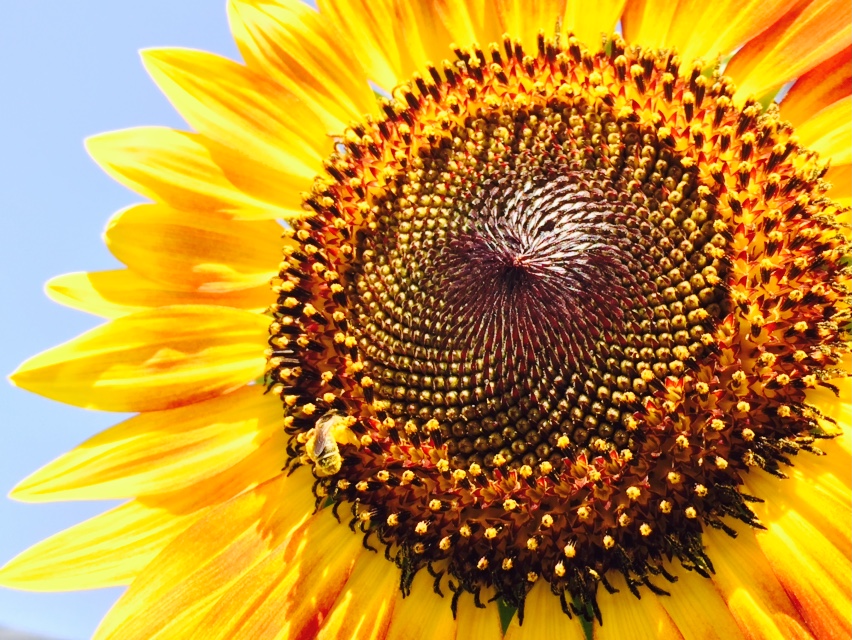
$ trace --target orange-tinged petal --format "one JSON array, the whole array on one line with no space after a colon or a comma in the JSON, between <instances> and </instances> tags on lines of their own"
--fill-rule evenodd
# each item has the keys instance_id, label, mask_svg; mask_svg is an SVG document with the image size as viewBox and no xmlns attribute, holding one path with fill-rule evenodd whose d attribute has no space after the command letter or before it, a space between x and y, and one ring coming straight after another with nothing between
<instances>
[{"instance_id":1,"label":"orange-tinged petal","mask_svg":"<svg viewBox=\"0 0 852 640\"><path fill-rule=\"evenodd\" d=\"M746 634L740 629L730 612L725 601L715 587L712 581L682 567L676 560L666 567L672 575L678 578L677 583L670 585L663 581L659 581L659 585L672 595L659 597L649 593L642 596L643 603L646 599L657 599L658 603L664 608L685 640L739 640L747 638Z\"/></svg>"},{"instance_id":2,"label":"orange-tinged petal","mask_svg":"<svg viewBox=\"0 0 852 640\"><path fill-rule=\"evenodd\" d=\"M806 73L795 82L781 102L781 116L797 127L824 108L852 94L852 46L849 46Z\"/></svg>"},{"instance_id":3,"label":"orange-tinged petal","mask_svg":"<svg viewBox=\"0 0 852 640\"><path fill-rule=\"evenodd\" d=\"M620 590L617 594L603 593L597 598L604 625L594 625L593 630L594 640L618 640L629 637L635 640L652 640L663 638L675 640L684 638L673 620L662 606L658 598L649 593L638 600L631 594L623 577L619 574L606 575L613 587Z\"/></svg>"},{"instance_id":4,"label":"orange-tinged petal","mask_svg":"<svg viewBox=\"0 0 852 640\"><path fill-rule=\"evenodd\" d=\"M571 619L563 612L558 598L552 594L547 584L539 581L528 594L524 606L524 623L519 625L517 614L512 620L507 630L506 640L538 640L546 638L558 638L566 640L585 640L586 636L582 625L577 616Z\"/></svg>"},{"instance_id":5,"label":"orange-tinged petal","mask_svg":"<svg viewBox=\"0 0 852 640\"><path fill-rule=\"evenodd\" d=\"M273 220L243 221L206 213L179 211L160 204L141 204L124 209L111 217L104 234L105 242L114 256L143 277L179 290L221 293L268 285L270 279L277 274L276 266L280 260L282 227Z\"/></svg>"},{"instance_id":6,"label":"orange-tinged petal","mask_svg":"<svg viewBox=\"0 0 852 640\"><path fill-rule=\"evenodd\" d=\"M700 57L708 64L712 64L718 56L725 56L737 47L763 31L782 16L788 5L788 0L722 0L718 2L706 2L702 0L640 0L628 3L623 18L624 35L629 42L654 47L675 47L684 61L691 61Z\"/></svg>"},{"instance_id":7,"label":"orange-tinged petal","mask_svg":"<svg viewBox=\"0 0 852 640\"><path fill-rule=\"evenodd\" d=\"M305 472L298 471L289 477L279 475L213 509L169 544L134 581L128 590L105 617L95 634L96 640L150 640L180 637L194 637L194 630L216 601L225 593L248 571L266 557L309 519L315 503L310 488L311 477Z\"/></svg>"},{"instance_id":8,"label":"orange-tinged petal","mask_svg":"<svg viewBox=\"0 0 852 640\"><path fill-rule=\"evenodd\" d=\"M314 109L329 131L340 133L354 119L359 119L368 113L378 113L377 102L369 86L366 73L341 37L317 11L300 0L285 0L281 2L266 2L262 0L231 0L228 5L229 24L238 46L249 67L261 72L298 96Z\"/></svg>"},{"instance_id":9,"label":"orange-tinged petal","mask_svg":"<svg viewBox=\"0 0 852 640\"><path fill-rule=\"evenodd\" d=\"M152 411L190 404L235 390L263 373L265 361L263 352L268 334L268 317L232 308L207 306L175 306L148 310L121 317L87 332L70 341L37 355L23 363L10 377L14 384L49 398L77 406L112 411Z\"/></svg>"},{"instance_id":10,"label":"orange-tinged petal","mask_svg":"<svg viewBox=\"0 0 852 640\"><path fill-rule=\"evenodd\" d=\"M116 318L154 307L192 304L229 306L259 313L268 307L270 300L270 289L268 285L226 292L192 291L174 290L153 282L128 269L95 272L80 272L61 275L51 279L45 285L46 294L57 303L105 318Z\"/></svg>"},{"instance_id":11,"label":"orange-tinged petal","mask_svg":"<svg viewBox=\"0 0 852 640\"><path fill-rule=\"evenodd\" d=\"M843 165L852 163L852 97L847 97L825 108L803 123L796 131L802 144L811 150L818 152L825 159L831 160L832 164Z\"/></svg>"},{"instance_id":12,"label":"orange-tinged petal","mask_svg":"<svg viewBox=\"0 0 852 640\"><path fill-rule=\"evenodd\" d=\"M280 546L249 571L224 594L197 628L195 636L215 640L224 640L234 638L262 638L272 640L315 638L321 624L343 589L357 560L364 550L360 538L335 519L328 510L323 510L293 535L287 545ZM373 562L385 562L383 558L375 556Z\"/></svg>"},{"instance_id":13,"label":"orange-tinged petal","mask_svg":"<svg viewBox=\"0 0 852 640\"><path fill-rule=\"evenodd\" d=\"M264 386L251 385L217 398L166 411L143 413L98 434L32 474L17 485L10 495L15 499L34 502L42 501L114 499L183 489L234 465L251 454L280 428L281 405L272 396L264 395Z\"/></svg>"},{"instance_id":14,"label":"orange-tinged petal","mask_svg":"<svg viewBox=\"0 0 852 640\"><path fill-rule=\"evenodd\" d=\"M773 572L755 539L753 529L735 522L728 524L738 531L738 538L732 539L720 532L706 527L703 539L715 570L712 581L727 604L730 612L746 637L752 640L811 640L813 637Z\"/></svg>"},{"instance_id":15,"label":"orange-tinged petal","mask_svg":"<svg viewBox=\"0 0 852 640\"><path fill-rule=\"evenodd\" d=\"M315 175L322 170L322 159L332 149L325 127L309 108L283 87L237 63L210 53L181 49L160 49L142 51L143 62L156 83L188 123L206 138L213 158L235 185L263 200L288 206L292 197L289 192L308 191Z\"/></svg>"},{"instance_id":16,"label":"orange-tinged petal","mask_svg":"<svg viewBox=\"0 0 852 640\"><path fill-rule=\"evenodd\" d=\"M761 96L772 90L780 88L786 82L806 73L845 48L852 37L852 6L845 0L799 0L775 23L737 52L726 67L725 73L733 78L738 88L735 99L741 100L751 95Z\"/></svg>"},{"instance_id":17,"label":"orange-tinged petal","mask_svg":"<svg viewBox=\"0 0 852 640\"><path fill-rule=\"evenodd\" d=\"M433 589L433 580L426 571L421 570L416 575L411 586L411 594L404 598L398 589L395 595L394 613L386 638L390 640L443 640L456 638L457 624L447 600L436 594ZM422 622L428 620L428 625Z\"/></svg>"},{"instance_id":18,"label":"orange-tinged petal","mask_svg":"<svg viewBox=\"0 0 852 640\"><path fill-rule=\"evenodd\" d=\"M852 203L852 164L846 164L844 165L836 165L831 167L824 178L827 182L831 183L832 188L828 191L827 196L842 206L849 207Z\"/></svg>"},{"instance_id":19,"label":"orange-tinged petal","mask_svg":"<svg viewBox=\"0 0 852 640\"><path fill-rule=\"evenodd\" d=\"M766 522L769 531L756 533L757 541L777 576L816 638L847 638L852 636L852 620L849 613L852 608L852 598L849 591L850 577L849 563L845 556L822 536L817 529L797 514L789 513L777 520ZM760 515L763 510L758 507L754 510Z\"/></svg>"},{"instance_id":20,"label":"orange-tinged petal","mask_svg":"<svg viewBox=\"0 0 852 640\"><path fill-rule=\"evenodd\" d=\"M494 602L489 602L493 594L493 590L486 590L480 595L481 601L486 604L484 608L477 607L469 598L463 597L458 604L456 640L463 640L469 638L474 638L478 640L502 640L503 636L502 627L498 608Z\"/></svg>"},{"instance_id":21,"label":"orange-tinged petal","mask_svg":"<svg viewBox=\"0 0 852 640\"><path fill-rule=\"evenodd\" d=\"M142 501L131 501L52 536L32 546L8 562L0 571L0 585L11 588L38 591L57 591L99 588L129 584L168 543L202 516L206 509L175 511L169 503L147 504Z\"/></svg>"},{"instance_id":22,"label":"orange-tinged petal","mask_svg":"<svg viewBox=\"0 0 852 640\"><path fill-rule=\"evenodd\" d=\"M379 640L385 638L394 611L395 595L399 588L399 576L395 567L391 566L382 558L371 554L361 554L345 586L316 636L317 640L336 640L340 638L355 640ZM466 636L475 638L479 636Z\"/></svg>"},{"instance_id":23,"label":"orange-tinged petal","mask_svg":"<svg viewBox=\"0 0 852 640\"><path fill-rule=\"evenodd\" d=\"M282 189L282 197L290 196L285 202L269 203L243 192L216 162L201 136L162 127L139 127L100 134L87 139L86 148L95 161L112 177L129 188L153 200L169 204L179 209L217 211L244 218L281 218L304 214L298 194Z\"/></svg>"}]
</instances>

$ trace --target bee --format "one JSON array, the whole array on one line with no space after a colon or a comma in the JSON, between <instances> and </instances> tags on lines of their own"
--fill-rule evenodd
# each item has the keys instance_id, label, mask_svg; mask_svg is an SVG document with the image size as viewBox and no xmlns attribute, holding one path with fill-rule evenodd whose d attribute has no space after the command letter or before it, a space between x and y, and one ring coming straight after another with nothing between
<instances>
[{"instance_id":1,"label":"bee","mask_svg":"<svg viewBox=\"0 0 852 640\"><path fill-rule=\"evenodd\" d=\"M339 472L342 466L342 457L339 450L337 432L350 425L350 417L336 410L331 410L322 415L317 421L315 427L311 431L305 445L306 454L314 464L314 471L317 477L326 477L334 475Z\"/></svg>"}]
</instances>

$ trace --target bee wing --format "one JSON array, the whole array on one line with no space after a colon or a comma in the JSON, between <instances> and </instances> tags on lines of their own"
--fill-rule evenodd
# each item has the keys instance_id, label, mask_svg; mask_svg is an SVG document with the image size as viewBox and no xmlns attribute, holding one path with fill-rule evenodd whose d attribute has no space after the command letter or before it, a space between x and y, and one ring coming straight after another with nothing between
<instances>
[{"instance_id":1,"label":"bee wing","mask_svg":"<svg viewBox=\"0 0 852 640\"><path fill-rule=\"evenodd\" d=\"M331 434L331 429L332 423L329 421L323 421L318 423L314 431L314 444L313 449L314 457L319 457L325 450L329 442L329 439L333 437Z\"/></svg>"}]
</instances>

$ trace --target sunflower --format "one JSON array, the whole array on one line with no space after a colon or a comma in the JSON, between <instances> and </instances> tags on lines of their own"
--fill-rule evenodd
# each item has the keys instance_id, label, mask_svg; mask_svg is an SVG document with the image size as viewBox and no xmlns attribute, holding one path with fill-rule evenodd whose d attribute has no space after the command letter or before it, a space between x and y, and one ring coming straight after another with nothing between
<instances>
[{"instance_id":1,"label":"sunflower","mask_svg":"<svg viewBox=\"0 0 852 640\"><path fill-rule=\"evenodd\" d=\"M23 480L11 494L22 501L128 499L124 504L33 546L0 570L2 585L49 591L130 585L95 633L100 638L830 638L850 635L850 142L850 6L830 0L695 3L609 0L591 5L566 0L321 0L318 11L296 0L230 0L229 19L245 65L195 50L145 50L143 64L192 129L138 128L91 137L87 149L108 174L149 200L116 213L104 240L126 269L59 276L46 287L57 302L108 318L105 324L25 362L11 377L15 385L71 405L139 414L99 434Z\"/></svg>"}]
</instances>

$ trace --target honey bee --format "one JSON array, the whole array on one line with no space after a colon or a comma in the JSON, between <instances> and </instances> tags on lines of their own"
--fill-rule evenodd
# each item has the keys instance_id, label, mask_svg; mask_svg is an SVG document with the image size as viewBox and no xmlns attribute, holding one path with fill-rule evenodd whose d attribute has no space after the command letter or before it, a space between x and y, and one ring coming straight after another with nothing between
<instances>
[{"instance_id":1,"label":"honey bee","mask_svg":"<svg viewBox=\"0 0 852 640\"><path fill-rule=\"evenodd\" d=\"M338 448L337 432L350 425L350 417L338 411L332 410L322 415L317 421L306 442L305 447L307 456L314 464L314 469L316 476L321 477L331 476L339 472L342 466L342 457Z\"/></svg>"}]
</instances>

